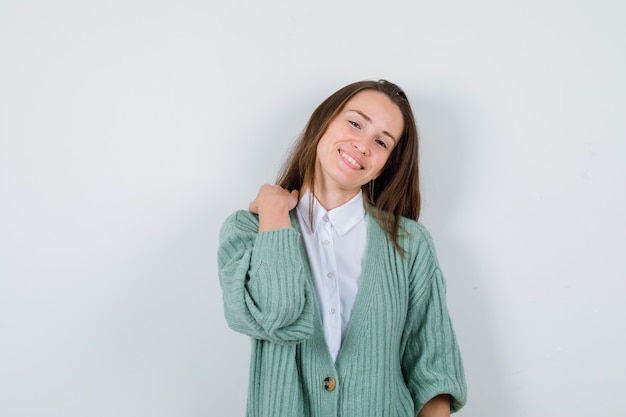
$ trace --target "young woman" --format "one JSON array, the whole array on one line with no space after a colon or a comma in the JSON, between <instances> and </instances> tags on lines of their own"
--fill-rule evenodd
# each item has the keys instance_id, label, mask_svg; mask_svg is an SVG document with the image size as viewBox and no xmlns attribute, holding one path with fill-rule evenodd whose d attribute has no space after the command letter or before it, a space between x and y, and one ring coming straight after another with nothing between
<instances>
[{"instance_id":1,"label":"young woman","mask_svg":"<svg viewBox=\"0 0 626 417\"><path fill-rule=\"evenodd\" d=\"M226 319L231 328L252 337L252 347L247 412L248 417L354 416L443 417L465 405L466 389L460 353L446 307L444 281L429 234L417 220L420 208L418 172L418 136L412 110L404 92L394 84L383 80L355 82L334 93L315 110L283 169L276 185L263 185L247 211L238 211L228 218L221 229L218 262Z\"/></svg>"}]
</instances>

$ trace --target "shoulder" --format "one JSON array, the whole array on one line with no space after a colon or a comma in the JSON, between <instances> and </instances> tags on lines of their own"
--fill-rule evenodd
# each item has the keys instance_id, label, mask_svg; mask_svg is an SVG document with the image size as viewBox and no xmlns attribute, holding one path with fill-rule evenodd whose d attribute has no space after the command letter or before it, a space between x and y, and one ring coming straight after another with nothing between
<instances>
[{"instance_id":1,"label":"shoulder","mask_svg":"<svg viewBox=\"0 0 626 417\"><path fill-rule=\"evenodd\" d=\"M398 243L403 250L404 254L397 253L398 256L405 261L417 258L430 258L436 262L436 255L433 242L431 235L425 226L418 221L404 217L400 217L398 227ZM380 222L383 221L379 216L380 212L377 208L370 206L369 213L373 217L371 222L376 231L372 236L373 240L384 239L390 247L394 247L389 235L385 232L383 227Z\"/></svg>"},{"instance_id":2,"label":"shoulder","mask_svg":"<svg viewBox=\"0 0 626 417\"><path fill-rule=\"evenodd\" d=\"M400 243L405 250L406 254L404 259L409 272L409 279L414 292L414 300L422 299L425 294L436 295L439 297L445 296L445 284L435 248L431 235L425 226L417 221L403 218L401 222L401 232Z\"/></svg>"},{"instance_id":3,"label":"shoulder","mask_svg":"<svg viewBox=\"0 0 626 417\"><path fill-rule=\"evenodd\" d=\"M425 226L418 221L405 217L400 217L398 227L398 244L409 254L421 251L434 252L434 247L431 235ZM375 207L369 205L368 210L372 217L372 222L378 231L375 235L380 236L384 236L390 245L392 244L389 236L384 232L384 228L381 223L381 211Z\"/></svg>"},{"instance_id":4,"label":"shoulder","mask_svg":"<svg viewBox=\"0 0 626 417\"><path fill-rule=\"evenodd\" d=\"M238 210L227 217L220 230L220 240L223 240L234 234L258 234L258 216L255 215L245 210Z\"/></svg>"},{"instance_id":5,"label":"shoulder","mask_svg":"<svg viewBox=\"0 0 626 417\"><path fill-rule=\"evenodd\" d=\"M431 234L423 224L417 221L403 217L402 217L400 221L399 240L400 244L407 252L411 258L428 258L436 263L437 258L435 248Z\"/></svg>"},{"instance_id":6,"label":"shoulder","mask_svg":"<svg viewBox=\"0 0 626 417\"><path fill-rule=\"evenodd\" d=\"M411 242L418 243L423 243L427 244L432 245L432 239L431 235L427 229L423 224L418 221L413 220L405 217L401 217L400 222L400 226L401 236L405 239Z\"/></svg>"}]
</instances>

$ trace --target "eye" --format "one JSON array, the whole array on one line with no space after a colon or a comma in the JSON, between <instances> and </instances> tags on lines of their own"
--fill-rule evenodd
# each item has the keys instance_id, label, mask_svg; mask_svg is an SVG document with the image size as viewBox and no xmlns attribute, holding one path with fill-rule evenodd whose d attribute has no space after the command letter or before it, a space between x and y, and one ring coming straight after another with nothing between
<instances>
[{"instance_id":1,"label":"eye","mask_svg":"<svg viewBox=\"0 0 626 417\"><path fill-rule=\"evenodd\" d=\"M355 121L349 121L350 124L354 127L358 129L362 128L361 127L359 123Z\"/></svg>"},{"instance_id":2,"label":"eye","mask_svg":"<svg viewBox=\"0 0 626 417\"><path fill-rule=\"evenodd\" d=\"M386 149L387 149L388 146L387 145L384 141L380 139L376 139L375 142L380 146Z\"/></svg>"}]
</instances>

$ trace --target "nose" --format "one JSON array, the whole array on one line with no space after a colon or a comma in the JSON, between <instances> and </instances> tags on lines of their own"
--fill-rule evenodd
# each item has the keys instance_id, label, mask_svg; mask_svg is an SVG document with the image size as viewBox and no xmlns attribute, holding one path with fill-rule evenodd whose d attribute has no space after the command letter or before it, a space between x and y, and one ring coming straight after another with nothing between
<instances>
[{"instance_id":1,"label":"nose","mask_svg":"<svg viewBox=\"0 0 626 417\"><path fill-rule=\"evenodd\" d=\"M354 139L352 143L353 148L358 152L363 154L367 154L368 150L368 148L366 144L366 141L362 139Z\"/></svg>"}]
</instances>

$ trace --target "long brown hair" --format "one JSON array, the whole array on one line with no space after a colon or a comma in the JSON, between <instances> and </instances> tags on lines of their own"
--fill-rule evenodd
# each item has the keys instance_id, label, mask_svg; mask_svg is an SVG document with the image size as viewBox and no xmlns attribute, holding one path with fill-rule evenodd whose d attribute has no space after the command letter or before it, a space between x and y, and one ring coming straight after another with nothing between
<instances>
[{"instance_id":1,"label":"long brown hair","mask_svg":"<svg viewBox=\"0 0 626 417\"><path fill-rule=\"evenodd\" d=\"M314 195L315 166L317 151L317 145L330 123L338 114L352 97L364 90L373 90L383 93L400 108L404 120L404 129L401 137L388 159L382 172L376 179L362 186L363 193L371 205L377 209L371 211L398 251L404 252L398 243L400 232L400 220L402 216L415 220L419 217L421 201L419 183L418 156L418 135L412 109L406 95L400 87L386 80L377 81L361 81L350 84L337 91L321 103L312 114L302 134L294 145L277 179L277 184L287 190L300 190L305 186L309 187Z\"/></svg>"}]
</instances>

